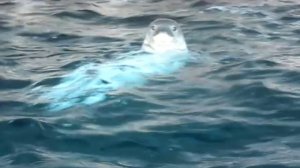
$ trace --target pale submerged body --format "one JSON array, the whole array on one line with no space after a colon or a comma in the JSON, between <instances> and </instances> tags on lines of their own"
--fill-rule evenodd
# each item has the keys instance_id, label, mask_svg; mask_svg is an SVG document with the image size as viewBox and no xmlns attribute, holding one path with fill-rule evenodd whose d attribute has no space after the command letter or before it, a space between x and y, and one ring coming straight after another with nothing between
<instances>
[{"instance_id":1,"label":"pale submerged body","mask_svg":"<svg viewBox=\"0 0 300 168\"><path fill-rule=\"evenodd\" d=\"M168 19L157 19L151 23L142 47L141 51L124 54L121 59L114 60L114 61L101 64L92 63L80 67L63 79L60 84L53 87L42 96L50 101L50 110L56 111L68 108L77 105L90 105L104 100L109 92L122 88L126 88L130 87L139 86L145 83L148 78L155 75L161 75L173 72L185 64L188 59L188 50L183 35L179 26L175 21Z\"/></svg>"}]
</instances>

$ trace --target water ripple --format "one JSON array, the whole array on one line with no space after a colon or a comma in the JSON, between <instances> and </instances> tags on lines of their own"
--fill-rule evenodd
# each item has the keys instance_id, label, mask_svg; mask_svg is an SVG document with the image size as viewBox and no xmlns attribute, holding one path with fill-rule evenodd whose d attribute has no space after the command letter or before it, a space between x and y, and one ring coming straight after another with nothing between
<instances>
[{"instance_id":1,"label":"water ripple","mask_svg":"<svg viewBox=\"0 0 300 168\"><path fill-rule=\"evenodd\" d=\"M0 2L0 96L0 167L14 168L21 167L47 168L66 167L167 167L196 167L211 168L232 167L242 168L275 167L294 168L299 167L300 104L299 27L299 2L295 0L285 1L236 1L224 0L218 1L196 0L156 0L138 1L134 0L72 1L52 1L16 0ZM139 49L144 37L146 28L150 22L159 17L168 17L176 20L181 24L189 49L195 53L195 60L173 74L150 77L146 84L136 88L121 89L111 93L106 101L87 106L79 106L53 113L44 109L50 102L39 98L43 93L31 92L33 88L54 86L60 83L63 76L72 72L79 67L91 63L100 64L122 57L124 53Z\"/></svg>"}]
</instances>

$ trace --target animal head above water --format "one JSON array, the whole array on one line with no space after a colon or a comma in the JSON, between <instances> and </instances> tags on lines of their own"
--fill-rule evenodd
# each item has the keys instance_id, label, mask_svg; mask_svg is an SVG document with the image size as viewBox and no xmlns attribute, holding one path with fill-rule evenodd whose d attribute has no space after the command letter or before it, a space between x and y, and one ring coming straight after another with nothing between
<instances>
[{"instance_id":1,"label":"animal head above water","mask_svg":"<svg viewBox=\"0 0 300 168\"><path fill-rule=\"evenodd\" d=\"M176 21L169 19L161 18L153 21L149 26L148 31L146 35L146 37L143 43L142 49L147 52L154 53L162 53L170 51L175 51L186 52L188 51L182 31L179 25Z\"/></svg>"}]
</instances>

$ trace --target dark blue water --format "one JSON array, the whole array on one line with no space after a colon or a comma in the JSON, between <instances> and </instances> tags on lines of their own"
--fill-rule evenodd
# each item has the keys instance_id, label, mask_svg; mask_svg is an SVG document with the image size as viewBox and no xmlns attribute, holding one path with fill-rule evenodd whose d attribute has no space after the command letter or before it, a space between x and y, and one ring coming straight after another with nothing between
<instances>
[{"instance_id":1,"label":"dark blue water","mask_svg":"<svg viewBox=\"0 0 300 168\"><path fill-rule=\"evenodd\" d=\"M296 0L283 1L277 0L260 1L224 0L157 0L99 1L19 0L1 0L0 6L0 168L62 168L127 167L138 168L142 167L179 168L296 168L300 166L300 2ZM189 64L171 74L152 77L145 85L113 92L106 101L88 106L78 106L52 113L42 108L48 105L37 98L41 95L30 91L39 86L54 86L59 83L63 76L88 63L101 63L114 60L118 55L140 49L148 23L159 17L172 18L181 24L190 51L199 53L198 57L210 58L208 62L202 59Z\"/></svg>"}]
</instances>

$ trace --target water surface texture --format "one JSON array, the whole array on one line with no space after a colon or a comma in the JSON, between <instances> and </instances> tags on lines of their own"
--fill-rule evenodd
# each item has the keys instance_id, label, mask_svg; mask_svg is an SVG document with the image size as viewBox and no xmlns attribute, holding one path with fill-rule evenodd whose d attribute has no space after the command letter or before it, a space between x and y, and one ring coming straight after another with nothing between
<instances>
[{"instance_id":1,"label":"water surface texture","mask_svg":"<svg viewBox=\"0 0 300 168\"><path fill-rule=\"evenodd\" d=\"M75 0L1 0L0 6L0 168L22 168L26 167L39 168L145 168L279 168L300 168L300 5L298 0L254 0L250 1L234 0L116 0L109 1L93 0L82 1ZM53 87L60 83L64 75L69 74L89 63L99 64L114 60L123 53L140 50L148 24L159 16L173 19L181 24L189 49L197 54L198 59L180 68L173 73L151 76L146 83L137 87L120 89L111 93L105 101L87 106L78 106L52 113L43 108L49 104L40 100L40 93L30 91L38 87Z\"/></svg>"}]
</instances>

